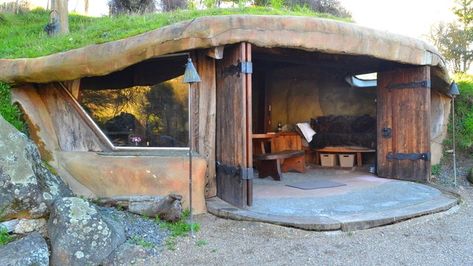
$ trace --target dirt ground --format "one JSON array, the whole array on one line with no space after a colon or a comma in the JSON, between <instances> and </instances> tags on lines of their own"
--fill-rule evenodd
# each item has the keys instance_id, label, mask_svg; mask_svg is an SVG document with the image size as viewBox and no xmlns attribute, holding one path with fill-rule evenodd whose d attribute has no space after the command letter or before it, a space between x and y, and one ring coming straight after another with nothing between
<instances>
[{"instance_id":1,"label":"dirt ground","mask_svg":"<svg viewBox=\"0 0 473 266\"><path fill-rule=\"evenodd\" d=\"M165 247L160 258L161 265L473 265L473 186L458 189L463 199L460 205L446 212L418 218L387 226L366 230L350 232L313 232L261 223L226 220L208 214L197 216L196 220L201 224L201 229L193 239L189 237L179 238L174 250Z\"/></svg>"}]
</instances>

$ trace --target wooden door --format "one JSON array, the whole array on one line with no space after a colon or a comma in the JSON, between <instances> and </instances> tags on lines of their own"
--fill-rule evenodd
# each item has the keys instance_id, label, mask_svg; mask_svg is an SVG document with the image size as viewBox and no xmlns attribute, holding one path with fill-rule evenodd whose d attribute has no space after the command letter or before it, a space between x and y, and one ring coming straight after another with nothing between
<instances>
[{"instance_id":1,"label":"wooden door","mask_svg":"<svg viewBox=\"0 0 473 266\"><path fill-rule=\"evenodd\" d=\"M217 117L216 122L216 149L217 171L217 196L226 201L238 207L244 207L251 204L252 198L252 148L251 135L252 131L251 106L251 48L250 44L244 43L224 47L224 55L223 59L217 61L216 68L217 72L216 113Z\"/></svg>"},{"instance_id":2,"label":"wooden door","mask_svg":"<svg viewBox=\"0 0 473 266\"><path fill-rule=\"evenodd\" d=\"M401 179L425 181L429 179L431 170L430 155L430 67L405 68L393 71L378 73L377 104L377 137L378 141L377 160L377 174L382 177Z\"/></svg>"}]
</instances>

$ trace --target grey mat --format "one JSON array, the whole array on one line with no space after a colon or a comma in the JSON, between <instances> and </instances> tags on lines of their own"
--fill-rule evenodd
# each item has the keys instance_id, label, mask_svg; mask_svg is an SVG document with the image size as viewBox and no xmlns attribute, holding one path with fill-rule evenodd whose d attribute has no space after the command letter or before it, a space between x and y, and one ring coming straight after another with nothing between
<instances>
[{"instance_id":1,"label":"grey mat","mask_svg":"<svg viewBox=\"0 0 473 266\"><path fill-rule=\"evenodd\" d=\"M328 180L306 180L308 181L294 182L296 183L286 184L286 186L287 186L305 190L328 188L336 187L345 186L346 184L341 183Z\"/></svg>"}]
</instances>

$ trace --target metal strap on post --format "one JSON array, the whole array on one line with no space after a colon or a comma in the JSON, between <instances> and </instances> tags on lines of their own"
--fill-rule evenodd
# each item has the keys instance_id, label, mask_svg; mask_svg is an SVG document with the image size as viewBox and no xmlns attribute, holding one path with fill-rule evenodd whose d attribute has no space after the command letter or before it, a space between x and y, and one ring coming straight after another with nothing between
<instances>
[{"instance_id":1,"label":"metal strap on post","mask_svg":"<svg viewBox=\"0 0 473 266\"><path fill-rule=\"evenodd\" d=\"M393 83L387 86L389 87L386 88L391 89L408 89L427 88L431 88L431 81L429 80L423 80L421 81L405 83Z\"/></svg>"},{"instance_id":2,"label":"metal strap on post","mask_svg":"<svg viewBox=\"0 0 473 266\"><path fill-rule=\"evenodd\" d=\"M387 154L387 159L390 160L421 160L430 161L431 157L431 153L430 152L424 153L393 153L391 152Z\"/></svg>"},{"instance_id":3,"label":"metal strap on post","mask_svg":"<svg viewBox=\"0 0 473 266\"><path fill-rule=\"evenodd\" d=\"M253 179L254 175L253 172L253 168L242 168L238 166L226 165L220 162L217 162L217 172L219 172L229 176L239 176L241 179L246 180Z\"/></svg>"}]
</instances>

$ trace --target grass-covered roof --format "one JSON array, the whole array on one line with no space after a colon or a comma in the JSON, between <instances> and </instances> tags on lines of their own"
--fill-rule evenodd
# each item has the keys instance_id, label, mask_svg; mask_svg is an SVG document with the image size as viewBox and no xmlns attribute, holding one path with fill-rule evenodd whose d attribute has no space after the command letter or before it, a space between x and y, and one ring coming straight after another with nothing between
<instances>
[{"instance_id":1,"label":"grass-covered roof","mask_svg":"<svg viewBox=\"0 0 473 266\"><path fill-rule=\"evenodd\" d=\"M279 10L271 8L255 7L246 8L193 10L182 10L173 12L142 15L132 15L112 17L89 17L73 14L69 16L70 34L56 37L48 37L43 29L49 20L49 12L42 10L36 10L17 15L13 14L2 14L4 19L0 21L0 58L33 58L82 47L93 44L98 44L126 38L182 21L204 16L226 15L237 14L262 15L281 15L300 16L319 17L347 21L348 19L335 17L327 14L316 13L306 9L300 9L299 11Z\"/></svg>"}]
</instances>

